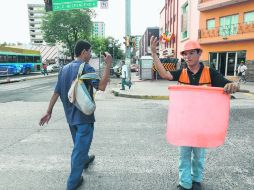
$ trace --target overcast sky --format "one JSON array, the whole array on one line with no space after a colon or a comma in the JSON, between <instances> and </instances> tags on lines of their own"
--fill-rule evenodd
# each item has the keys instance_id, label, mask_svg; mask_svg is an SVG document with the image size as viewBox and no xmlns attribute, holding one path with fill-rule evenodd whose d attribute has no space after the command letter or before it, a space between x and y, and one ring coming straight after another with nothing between
<instances>
[{"instance_id":1,"label":"overcast sky","mask_svg":"<svg viewBox=\"0 0 254 190\"><path fill-rule=\"evenodd\" d=\"M28 17L27 4L34 3L44 3L44 0L4 0L6 1L1 0L0 13L0 21L1 25L0 34L0 43L6 42L9 43L15 43L19 42L24 43L29 43L30 39L29 38ZM159 14L163 7L165 0L131 0L131 31L133 35L142 35L145 31L146 27L159 26ZM106 26L105 28L106 36L111 36L122 41L123 36L125 36L125 0L109 0L109 9L100 9L100 1L98 4L98 8L95 9L97 16L93 21L101 21L105 22Z\"/></svg>"}]
</instances>

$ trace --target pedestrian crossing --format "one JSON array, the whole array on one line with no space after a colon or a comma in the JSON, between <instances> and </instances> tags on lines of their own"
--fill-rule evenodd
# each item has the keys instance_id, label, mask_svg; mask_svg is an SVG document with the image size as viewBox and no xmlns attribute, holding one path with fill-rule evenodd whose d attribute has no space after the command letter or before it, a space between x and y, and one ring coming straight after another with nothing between
<instances>
[{"instance_id":1,"label":"pedestrian crossing","mask_svg":"<svg viewBox=\"0 0 254 190\"><path fill-rule=\"evenodd\" d=\"M0 91L11 91L20 89L27 88L31 87L31 85L27 84L18 85L13 83L14 84L4 84L0 85Z\"/></svg>"},{"instance_id":2,"label":"pedestrian crossing","mask_svg":"<svg viewBox=\"0 0 254 190\"><path fill-rule=\"evenodd\" d=\"M32 88L29 90L34 91L48 90L52 90L55 88L51 86L52 85L40 87L41 86L35 86L35 87L29 84L24 84L20 85L14 84L7 84L3 85L0 85L0 92L12 91L24 89L28 88Z\"/></svg>"}]
</instances>

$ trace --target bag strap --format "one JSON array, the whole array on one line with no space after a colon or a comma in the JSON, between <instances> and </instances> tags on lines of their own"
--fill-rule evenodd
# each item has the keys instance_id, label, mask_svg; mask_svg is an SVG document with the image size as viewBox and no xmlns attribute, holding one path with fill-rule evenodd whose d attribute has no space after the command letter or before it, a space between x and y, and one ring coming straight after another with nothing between
<instances>
[{"instance_id":1,"label":"bag strap","mask_svg":"<svg viewBox=\"0 0 254 190\"><path fill-rule=\"evenodd\" d=\"M100 77L95 73L87 73L82 75L83 70L85 65L85 63L82 63L79 68L78 74L77 75L77 79L80 80L90 80L99 79L100 81ZM94 99L95 98L96 90L93 94Z\"/></svg>"},{"instance_id":2,"label":"bag strap","mask_svg":"<svg viewBox=\"0 0 254 190\"><path fill-rule=\"evenodd\" d=\"M80 66L78 71L77 78L79 79L81 76L83 72L85 64L85 62L83 62Z\"/></svg>"},{"instance_id":3,"label":"bag strap","mask_svg":"<svg viewBox=\"0 0 254 190\"><path fill-rule=\"evenodd\" d=\"M102 79L95 73L87 73L82 75L84 69L85 63L82 63L79 68L79 70L77 76L78 79L87 80L100 79L98 80Z\"/></svg>"}]
</instances>

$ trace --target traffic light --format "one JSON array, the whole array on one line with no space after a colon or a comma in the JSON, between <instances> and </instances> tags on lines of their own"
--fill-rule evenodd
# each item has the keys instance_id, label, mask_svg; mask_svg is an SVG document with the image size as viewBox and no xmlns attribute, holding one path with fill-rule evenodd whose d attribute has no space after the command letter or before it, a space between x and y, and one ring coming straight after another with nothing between
<instances>
[{"instance_id":1,"label":"traffic light","mask_svg":"<svg viewBox=\"0 0 254 190\"><path fill-rule=\"evenodd\" d=\"M46 12L53 11L53 9L52 0L44 0L45 6L45 8Z\"/></svg>"},{"instance_id":2,"label":"traffic light","mask_svg":"<svg viewBox=\"0 0 254 190\"><path fill-rule=\"evenodd\" d=\"M130 37L128 36L126 36L124 37L125 41L124 43L126 47L129 47L130 45Z\"/></svg>"}]
</instances>

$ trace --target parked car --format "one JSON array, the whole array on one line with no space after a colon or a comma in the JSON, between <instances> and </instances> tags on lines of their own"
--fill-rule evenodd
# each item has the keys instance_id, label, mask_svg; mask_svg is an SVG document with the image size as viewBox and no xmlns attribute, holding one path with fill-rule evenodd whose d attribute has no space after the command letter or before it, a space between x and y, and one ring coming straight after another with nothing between
<instances>
[{"instance_id":1,"label":"parked car","mask_svg":"<svg viewBox=\"0 0 254 190\"><path fill-rule=\"evenodd\" d=\"M121 65L117 65L113 67L113 74L116 76L114 77L120 78L121 74Z\"/></svg>"},{"instance_id":2,"label":"parked car","mask_svg":"<svg viewBox=\"0 0 254 190\"><path fill-rule=\"evenodd\" d=\"M58 72L60 70L60 66L57 64L52 64L47 66L47 71L50 72Z\"/></svg>"},{"instance_id":3,"label":"parked car","mask_svg":"<svg viewBox=\"0 0 254 190\"><path fill-rule=\"evenodd\" d=\"M131 64L131 72L138 72L139 70L139 66L136 64Z\"/></svg>"}]
</instances>

